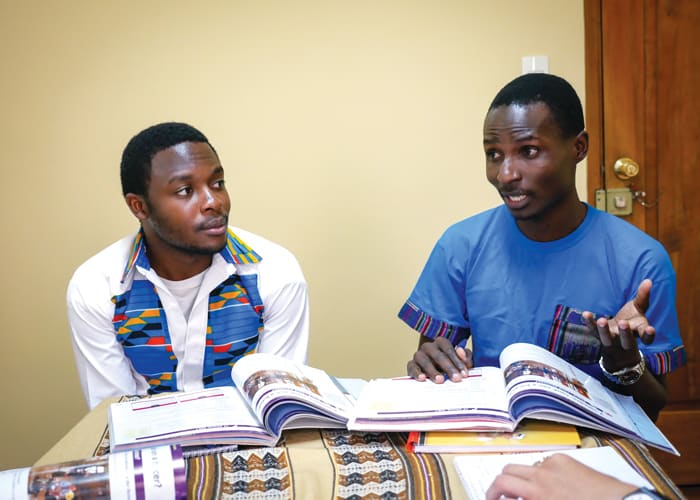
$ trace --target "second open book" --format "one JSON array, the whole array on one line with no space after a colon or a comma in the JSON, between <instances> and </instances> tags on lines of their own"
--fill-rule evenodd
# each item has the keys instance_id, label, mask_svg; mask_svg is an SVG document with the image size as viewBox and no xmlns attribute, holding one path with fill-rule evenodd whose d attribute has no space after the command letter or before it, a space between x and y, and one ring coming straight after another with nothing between
<instances>
[{"instance_id":1,"label":"second open book","mask_svg":"<svg viewBox=\"0 0 700 500\"><path fill-rule=\"evenodd\" d=\"M416 381L406 377L371 380L353 395L346 385L321 370L297 364L283 358L267 354L252 354L238 361L231 372L236 387L223 387L112 404L110 408L109 428L112 450L120 450L159 444L227 444L274 446L285 429L333 427L369 431L492 430L513 431L522 418L530 418L569 423L634 439L675 454L676 450L632 398L612 392L595 379L545 349L529 344L518 343L508 346L500 355L500 367L473 368L462 382L438 384Z\"/></svg>"}]
</instances>

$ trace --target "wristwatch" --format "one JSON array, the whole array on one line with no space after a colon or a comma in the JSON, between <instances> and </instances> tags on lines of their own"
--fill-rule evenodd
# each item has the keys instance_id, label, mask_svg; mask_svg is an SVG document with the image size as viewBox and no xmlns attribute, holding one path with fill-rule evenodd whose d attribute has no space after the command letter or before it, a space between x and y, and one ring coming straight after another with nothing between
<instances>
[{"instance_id":1,"label":"wristwatch","mask_svg":"<svg viewBox=\"0 0 700 500\"><path fill-rule=\"evenodd\" d=\"M606 378L616 384L626 386L636 383L642 376L645 370L645 362L643 354L639 350L640 357L640 361L636 364L630 367L627 367L614 372L609 372L604 365L602 355L599 361L599 365Z\"/></svg>"}]
</instances>

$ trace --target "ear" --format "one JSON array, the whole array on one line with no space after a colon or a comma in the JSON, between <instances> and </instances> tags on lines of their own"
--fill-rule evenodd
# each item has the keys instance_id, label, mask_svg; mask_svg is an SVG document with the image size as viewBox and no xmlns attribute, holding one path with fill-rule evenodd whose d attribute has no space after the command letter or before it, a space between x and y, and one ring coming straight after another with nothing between
<instances>
[{"instance_id":1,"label":"ear","mask_svg":"<svg viewBox=\"0 0 700 500\"><path fill-rule=\"evenodd\" d=\"M141 221L145 220L149 217L148 206L145 199L142 195L138 195L131 193L127 193L125 196L125 201L130 210L135 216L135 217Z\"/></svg>"},{"instance_id":2,"label":"ear","mask_svg":"<svg viewBox=\"0 0 700 500\"><path fill-rule=\"evenodd\" d=\"M574 140L574 146L576 153L576 161L577 163L583 160L587 155L589 143L589 135L585 129L579 133Z\"/></svg>"}]
</instances>

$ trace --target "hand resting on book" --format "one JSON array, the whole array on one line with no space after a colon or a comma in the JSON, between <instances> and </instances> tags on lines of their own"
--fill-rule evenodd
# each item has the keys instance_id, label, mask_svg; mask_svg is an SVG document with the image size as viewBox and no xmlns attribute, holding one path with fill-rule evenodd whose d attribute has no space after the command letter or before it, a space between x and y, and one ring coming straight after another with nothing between
<instances>
[{"instance_id":1,"label":"hand resting on book","mask_svg":"<svg viewBox=\"0 0 700 500\"><path fill-rule=\"evenodd\" d=\"M419 348L407 365L407 374L414 379L423 381L429 379L436 383L443 383L447 377L456 382L467 376L467 370L473 367L471 350L461 347L454 347L449 340L443 337L438 337L433 340L421 335Z\"/></svg>"},{"instance_id":2,"label":"hand resting on book","mask_svg":"<svg viewBox=\"0 0 700 500\"><path fill-rule=\"evenodd\" d=\"M501 474L497 476L486 493L486 500L496 500L506 498L520 498L530 500L556 498L567 498L571 500L619 500L638 489L637 486L623 482L613 477L599 472L566 455L558 453L546 458L535 465L510 464L505 466Z\"/></svg>"}]
</instances>

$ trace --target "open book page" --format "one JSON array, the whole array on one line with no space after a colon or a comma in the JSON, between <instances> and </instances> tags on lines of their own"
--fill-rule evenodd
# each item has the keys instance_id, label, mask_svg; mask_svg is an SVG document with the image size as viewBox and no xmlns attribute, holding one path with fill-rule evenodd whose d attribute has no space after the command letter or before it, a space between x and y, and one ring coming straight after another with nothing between
<instances>
[{"instance_id":1,"label":"open book page","mask_svg":"<svg viewBox=\"0 0 700 500\"><path fill-rule=\"evenodd\" d=\"M447 381L441 385L428 381L420 382L407 377L371 380L363 389L356 404L354 418L349 424L350 430L421 431L440 429L489 429L512 430L513 425L507 411L507 403L503 376L501 371L496 367L471 368L468 376L460 382Z\"/></svg>"},{"instance_id":2,"label":"open book page","mask_svg":"<svg viewBox=\"0 0 700 500\"><path fill-rule=\"evenodd\" d=\"M620 396L604 386L600 381L543 348L529 344L518 343L507 346L501 354L500 361L506 383L510 413L516 421L526 417L565 422L613 433L643 442L677 455L677 451L631 397Z\"/></svg>"},{"instance_id":3,"label":"open book page","mask_svg":"<svg viewBox=\"0 0 700 500\"><path fill-rule=\"evenodd\" d=\"M647 444L654 446L676 455L680 456L679 452L660 430L648 417L639 405L635 402L631 396L626 396L616 393L611 394L617 401L621 408L623 408L628 415L634 427L636 435L642 436Z\"/></svg>"},{"instance_id":4,"label":"open book page","mask_svg":"<svg viewBox=\"0 0 700 500\"><path fill-rule=\"evenodd\" d=\"M543 348L532 344L516 343L505 348L501 354L500 361L506 382L507 392L514 418L519 419L525 416L547 418L547 413L553 413L555 419L565 421L567 415L574 420L570 422L605 430L612 428L622 431L632 428L632 423L626 413L612 396L610 391L596 379ZM542 401L527 396L534 395L554 398L554 402ZM561 408L568 407L563 416L555 406L559 402Z\"/></svg>"},{"instance_id":5,"label":"open book page","mask_svg":"<svg viewBox=\"0 0 700 500\"><path fill-rule=\"evenodd\" d=\"M456 457L453 463L470 500L481 500L485 498L486 491L506 464L532 465L555 452L534 452L530 453L506 454L500 455L468 455ZM611 476L628 483L641 487L646 487L652 489L652 485L633 468L611 447L597 447L566 450L556 452L566 454L597 471Z\"/></svg>"},{"instance_id":6,"label":"open book page","mask_svg":"<svg viewBox=\"0 0 700 500\"><path fill-rule=\"evenodd\" d=\"M133 401L115 403L110 406L109 415L110 445L112 450L116 451L176 442L185 445L237 443L244 444L249 440L251 445L261 440L268 442L270 437L235 387L228 386L188 392L179 392Z\"/></svg>"},{"instance_id":7,"label":"open book page","mask_svg":"<svg viewBox=\"0 0 700 500\"><path fill-rule=\"evenodd\" d=\"M343 393L354 403L358 398L364 387L368 383L366 380L358 378L342 378L332 377L334 381L340 388Z\"/></svg>"},{"instance_id":8,"label":"open book page","mask_svg":"<svg viewBox=\"0 0 700 500\"><path fill-rule=\"evenodd\" d=\"M323 427L344 428L352 409L351 400L325 371L297 363L281 357L264 353L256 353L242 358L232 368L232 377L236 385L265 426L271 433L279 435L284 428Z\"/></svg>"}]
</instances>

